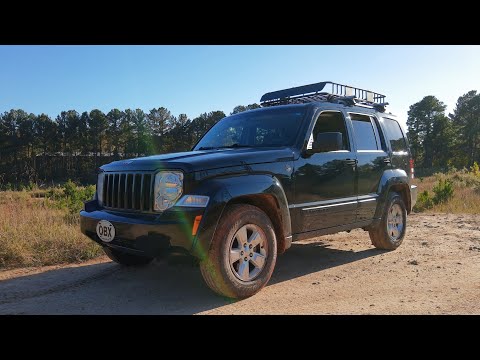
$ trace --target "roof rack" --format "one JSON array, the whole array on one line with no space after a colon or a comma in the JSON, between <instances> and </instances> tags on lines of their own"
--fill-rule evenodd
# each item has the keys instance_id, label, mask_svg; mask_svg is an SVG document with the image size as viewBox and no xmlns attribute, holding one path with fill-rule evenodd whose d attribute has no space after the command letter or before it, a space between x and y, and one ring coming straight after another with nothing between
<instances>
[{"instance_id":1,"label":"roof rack","mask_svg":"<svg viewBox=\"0 0 480 360\"><path fill-rule=\"evenodd\" d=\"M262 96L260 100L262 107L290 104L297 104L321 101L325 101L353 106L353 105L370 107L374 108L378 111L384 112L385 108L388 103L384 102L386 96L375 92L346 85L340 84L328 81L318 83L296 87L267 93ZM323 91L327 85L331 85L331 92L327 92Z\"/></svg>"}]
</instances>

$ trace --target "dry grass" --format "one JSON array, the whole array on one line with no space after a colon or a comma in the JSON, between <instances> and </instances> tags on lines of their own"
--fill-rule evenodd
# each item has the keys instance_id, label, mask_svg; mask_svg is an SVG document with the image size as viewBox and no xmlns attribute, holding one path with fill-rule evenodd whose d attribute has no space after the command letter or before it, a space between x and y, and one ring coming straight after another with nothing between
<instances>
[{"instance_id":1,"label":"dry grass","mask_svg":"<svg viewBox=\"0 0 480 360\"><path fill-rule=\"evenodd\" d=\"M35 198L32 192L0 192L0 268L52 265L84 261L98 256L102 254L101 248L81 233L78 224L78 218L72 218L69 214L67 209L55 209L48 205L48 199Z\"/></svg>"},{"instance_id":2,"label":"dry grass","mask_svg":"<svg viewBox=\"0 0 480 360\"><path fill-rule=\"evenodd\" d=\"M438 174L428 177L415 179L414 182L418 187L420 193L426 190L433 196L433 187L437 184L439 179L448 179L453 182L454 192L454 196L449 202L434 205L431 209L425 210L425 212L458 213L480 214L480 177L470 172L463 172L459 171L451 174Z\"/></svg>"}]
</instances>

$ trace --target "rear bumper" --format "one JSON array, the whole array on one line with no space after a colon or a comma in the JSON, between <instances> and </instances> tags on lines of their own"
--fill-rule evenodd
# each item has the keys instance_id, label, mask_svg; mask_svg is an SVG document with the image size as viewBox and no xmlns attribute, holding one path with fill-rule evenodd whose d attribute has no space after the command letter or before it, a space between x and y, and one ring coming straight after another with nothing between
<instances>
[{"instance_id":1,"label":"rear bumper","mask_svg":"<svg viewBox=\"0 0 480 360\"><path fill-rule=\"evenodd\" d=\"M417 201L418 191L418 189L416 185L411 185L410 188L411 204L411 208L412 210Z\"/></svg>"},{"instance_id":2,"label":"rear bumper","mask_svg":"<svg viewBox=\"0 0 480 360\"><path fill-rule=\"evenodd\" d=\"M196 236L192 236L192 229L195 217L203 214L204 208L190 208L172 209L160 214L147 214L125 213L108 211L91 206L85 206L89 211L84 210L80 212L80 224L82 233L103 246L114 248L130 253L145 256L154 257L159 255L166 250L172 247L180 247L191 252L193 247ZM110 242L103 242L96 233L96 229L97 223L101 220L107 220L113 224L115 228L115 238Z\"/></svg>"}]
</instances>

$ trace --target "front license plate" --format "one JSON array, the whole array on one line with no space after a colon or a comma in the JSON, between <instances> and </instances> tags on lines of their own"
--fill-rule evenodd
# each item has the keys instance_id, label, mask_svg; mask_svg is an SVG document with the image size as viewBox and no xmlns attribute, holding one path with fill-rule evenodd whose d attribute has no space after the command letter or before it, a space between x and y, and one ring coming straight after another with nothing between
<instances>
[{"instance_id":1,"label":"front license plate","mask_svg":"<svg viewBox=\"0 0 480 360\"><path fill-rule=\"evenodd\" d=\"M106 242L110 242L114 239L115 235L115 229L113 225L113 224L106 220L103 220L99 221L96 228L96 232L98 236L102 241Z\"/></svg>"}]
</instances>

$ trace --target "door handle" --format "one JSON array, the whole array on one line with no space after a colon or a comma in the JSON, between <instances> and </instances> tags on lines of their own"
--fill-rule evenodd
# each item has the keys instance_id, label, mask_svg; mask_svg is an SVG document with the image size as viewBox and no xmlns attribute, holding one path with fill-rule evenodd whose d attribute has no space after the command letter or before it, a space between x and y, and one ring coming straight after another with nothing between
<instances>
[{"instance_id":1,"label":"door handle","mask_svg":"<svg viewBox=\"0 0 480 360\"><path fill-rule=\"evenodd\" d=\"M388 157L387 157L383 159L383 162L387 164L390 164L391 163L391 159Z\"/></svg>"},{"instance_id":2,"label":"door handle","mask_svg":"<svg viewBox=\"0 0 480 360\"><path fill-rule=\"evenodd\" d=\"M358 162L358 160L356 159L346 159L345 162L348 165L356 166Z\"/></svg>"}]
</instances>

